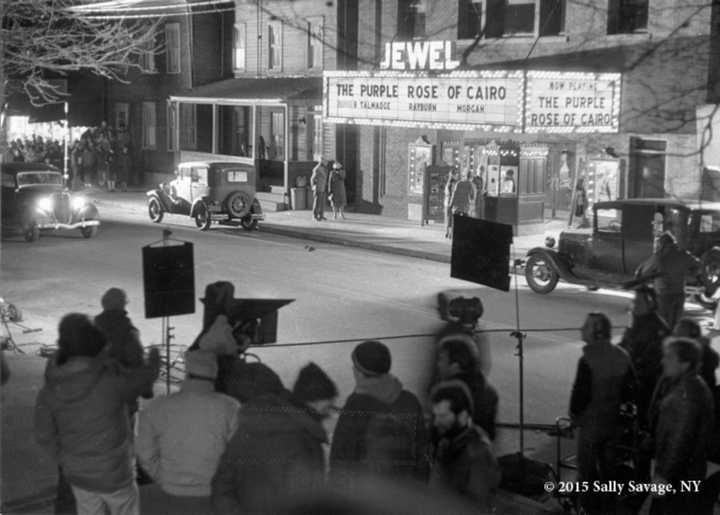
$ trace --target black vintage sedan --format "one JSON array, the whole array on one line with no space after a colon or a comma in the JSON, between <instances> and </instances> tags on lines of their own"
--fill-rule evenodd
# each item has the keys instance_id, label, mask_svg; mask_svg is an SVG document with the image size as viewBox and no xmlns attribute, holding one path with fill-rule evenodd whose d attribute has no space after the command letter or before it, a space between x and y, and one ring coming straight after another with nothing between
<instances>
[{"instance_id":1,"label":"black vintage sedan","mask_svg":"<svg viewBox=\"0 0 720 515\"><path fill-rule=\"evenodd\" d=\"M2 225L3 233L20 231L28 242L37 241L42 230L72 230L79 229L83 237L90 238L97 233L100 222L97 208L82 195L70 192L64 185L62 173L54 167L41 163L3 163L1 168L2 178Z\"/></svg>"}]
</instances>

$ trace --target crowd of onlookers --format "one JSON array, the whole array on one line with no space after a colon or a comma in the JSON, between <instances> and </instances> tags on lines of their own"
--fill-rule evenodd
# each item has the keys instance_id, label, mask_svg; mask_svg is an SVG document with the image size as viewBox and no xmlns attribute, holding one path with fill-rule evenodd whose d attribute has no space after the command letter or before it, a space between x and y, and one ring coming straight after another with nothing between
<instances>
[{"instance_id":1,"label":"crowd of onlookers","mask_svg":"<svg viewBox=\"0 0 720 515\"><path fill-rule=\"evenodd\" d=\"M133 180L133 165L130 144L130 136L125 126L121 124L117 129L109 127L105 121L100 126L88 129L68 147L68 172L70 176L70 184L73 189L94 186L103 187L110 191L127 188L128 183ZM30 138L18 138L9 142L6 160L13 162L43 162L54 166L60 170L64 170L63 164L65 151L61 142L33 134Z\"/></svg>"},{"instance_id":2,"label":"crowd of onlookers","mask_svg":"<svg viewBox=\"0 0 720 515\"><path fill-rule=\"evenodd\" d=\"M393 372L393 357L387 344L372 339L356 345L346 360L354 376L354 389L341 408L336 407L339 391L330 374L314 363L304 363L290 388L268 365L244 359L244 352L256 341L257 321L237 320L233 284L221 281L206 286L202 329L184 354L185 378L178 392L140 403L139 398L151 399L161 363L157 348L146 354L125 308L128 300L124 291L113 287L101 297L102 312L93 319L73 312L60 321L57 354L50 359L36 406L36 438L59 463L58 513L64 513L63 499L81 514L122 514L369 513L488 513L497 508L496 494L503 473L493 452L499 396L488 380L491 364L488 341L477 325L483 311L480 299L440 300L446 325L436 338L436 361L430 387L425 392L409 392ZM683 318L672 330L659 314L655 291L641 286L632 305L632 319L619 344L612 343L611 321L601 313L589 313L580 332L584 345L570 399L570 414L577 429L578 484L635 480L655 485L651 513L712 513L718 478L705 481L706 462L717 450L716 412L718 356L694 320ZM592 488L580 491L579 501L586 513L637 513L645 497L602 493ZM700 491L681 491L681 481L697 480ZM330 439L328 419L337 416Z\"/></svg>"}]
</instances>

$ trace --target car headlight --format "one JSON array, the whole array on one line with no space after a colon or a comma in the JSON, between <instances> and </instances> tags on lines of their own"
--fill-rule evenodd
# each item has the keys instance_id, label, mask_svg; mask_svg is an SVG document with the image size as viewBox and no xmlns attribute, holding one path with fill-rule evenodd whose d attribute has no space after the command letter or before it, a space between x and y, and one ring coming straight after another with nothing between
<instances>
[{"instance_id":1,"label":"car headlight","mask_svg":"<svg viewBox=\"0 0 720 515\"><path fill-rule=\"evenodd\" d=\"M38 200L37 206L40 210L47 211L51 211L53 207L53 202L52 197L46 197Z\"/></svg>"},{"instance_id":2,"label":"car headlight","mask_svg":"<svg viewBox=\"0 0 720 515\"><path fill-rule=\"evenodd\" d=\"M80 196L77 196L72 198L71 205L74 210L78 210L84 207L85 206L87 202L85 198Z\"/></svg>"}]
</instances>

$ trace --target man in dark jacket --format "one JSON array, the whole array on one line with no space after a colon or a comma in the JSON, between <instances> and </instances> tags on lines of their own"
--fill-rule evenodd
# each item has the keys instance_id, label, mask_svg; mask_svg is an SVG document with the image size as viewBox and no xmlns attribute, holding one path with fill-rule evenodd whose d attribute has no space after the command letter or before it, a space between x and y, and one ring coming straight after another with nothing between
<instances>
[{"instance_id":1,"label":"man in dark jacket","mask_svg":"<svg viewBox=\"0 0 720 515\"><path fill-rule=\"evenodd\" d=\"M422 407L416 396L403 388L402 383L390 373L391 357L389 349L379 341L366 341L356 346L352 353L353 370L356 386L354 392L350 395L341 411L333 436L330 454L330 471L333 481L341 487L351 488L354 480L368 474L379 474L398 479L413 479L423 481L427 478L428 465L426 448L427 440Z\"/></svg>"},{"instance_id":2,"label":"man in dark jacket","mask_svg":"<svg viewBox=\"0 0 720 515\"><path fill-rule=\"evenodd\" d=\"M103 310L94 320L96 326L103 334L107 340L108 344L106 351L108 357L114 359L126 369L136 368L143 365L144 350L140 340L139 331L132 323L125 309L128 302L126 292L119 288L114 287L107 290L101 298L101 303ZM135 398L130 406L130 414L135 413L139 407ZM141 393L146 398L153 398L152 390Z\"/></svg>"},{"instance_id":3,"label":"man in dark jacket","mask_svg":"<svg viewBox=\"0 0 720 515\"><path fill-rule=\"evenodd\" d=\"M38 394L35 411L35 434L37 442L51 453L61 467L65 477L71 486L78 506L78 513L98 513L107 507L112 514L139 515L138 491L133 477L131 434L127 404L152 384L159 374L159 352L154 348L149 355L149 363L125 373L119 371L117 363L99 357L106 342L101 332L96 329L85 315L74 313L64 316L59 325L58 353L49 360L45 375L45 383Z\"/></svg>"},{"instance_id":4,"label":"man in dark jacket","mask_svg":"<svg viewBox=\"0 0 720 515\"><path fill-rule=\"evenodd\" d=\"M324 465L323 444L327 443L327 436L322 421L329 416L338 393L334 382L313 362L301 370L292 393L285 391L279 394L268 394L253 399L241 408L239 426L221 459L212 483L212 501L214 512L220 515L246 513L277 513L284 504L301 495L310 495L324 485Z\"/></svg>"},{"instance_id":5,"label":"man in dark jacket","mask_svg":"<svg viewBox=\"0 0 720 515\"><path fill-rule=\"evenodd\" d=\"M492 441L496 434L495 422L498 408L498 396L496 391L487 381L482 372L478 369L471 342L459 339L457 340L445 340L441 343L437 362L438 376L441 381L456 379L463 381L468 387L472 395L473 403L473 422L484 430Z\"/></svg>"},{"instance_id":6,"label":"man in dark jacket","mask_svg":"<svg viewBox=\"0 0 720 515\"><path fill-rule=\"evenodd\" d=\"M431 398L435 434L432 470L430 480L430 489L438 492L453 493L472 501L480 508L489 513L492 509L494 495L500 482L500 469L491 449L490 441L484 431L472 423L472 398L469 390L464 382L456 380L439 383L432 391Z\"/></svg>"},{"instance_id":7,"label":"man in dark jacket","mask_svg":"<svg viewBox=\"0 0 720 515\"><path fill-rule=\"evenodd\" d=\"M654 499L652 513L663 514L699 513L700 496L697 492L683 491L680 487L680 481L704 480L707 468L706 459L714 425L711 394L709 388L696 372L701 358L699 345L689 338L673 337L666 339L663 351L664 388L657 398L657 415L654 434L655 462L653 482L658 485L673 484L674 492Z\"/></svg>"},{"instance_id":8,"label":"man in dark jacket","mask_svg":"<svg viewBox=\"0 0 720 515\"><path fill-rule=\"evenodd\" d=\"M634 378L630 358L623 349L611 343L611 325L609 319L602 313L589 313L582 328L582 339L586 344L583 348L583 354L579 361L570 401L570 414L573 421L579 427L578 444L578 480L591 482L617 479L614 454L617 442L622 433L622 423L620 417L621 403L631 400ZM601 495L590 490L581 497L582 506L589 513L608 513L613 511L614 496Z\"/></svg>"},{"instance_id":9,"label":"man in dark jacket","mask_svg":"<svg viewBox=\"0 0 720 515\"><path fill-rule=\"evenodd\" d=\"M684 311L685 287L685 279L687 274L700 275L702 270L700 261L678 246L674 236L667 231L659 237L657 251L646 261L639 266L638 275L643 276L654 276L653 285L658 297L658 308L660 316L667 322L668 326L672 329L682 316Z\"/></svg>"},{"instance_id":10,"label":"man in dark jacket","mask_svg":"<svg viewBox=\"0 0 720 515\"><path fill-rule=\"evenodd\" d=\"M662 318L657 313L657 298L653 289L646 287L641 287L636 290L631 310L632 321L630 326L625 332L619 345L629 354L638 382L638 388L635 398L639 420L642 427L647 427L647 412L652 394L658 380L662 374L662 340L670 333L670 329Z\"/></svg>"}]
</instances>

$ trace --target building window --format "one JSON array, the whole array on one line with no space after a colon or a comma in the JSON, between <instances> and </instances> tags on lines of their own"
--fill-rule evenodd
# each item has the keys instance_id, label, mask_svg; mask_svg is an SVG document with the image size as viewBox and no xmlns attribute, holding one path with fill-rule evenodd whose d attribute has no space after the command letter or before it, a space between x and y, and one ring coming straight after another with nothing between
<instances>
[{"instance_id":1,"label":"building window","mask_svg":"<svg viewBox=\"0 0 720 515\"><path fill-rule=\"evenodd\" d=\"M607 34L613 34L631 33L646 30L648 21L648 0L609 0L608 7L608 21Z\"/></svg>"},{"instance_id":2,"label":"building window","mask_svg":"<svg viewBox=\"0 0 720 515\"><path fill-rule=\"evenodd\" d=\"M197 123L197 108L196 104L180 104L180 117L179 121L180 133L180 150L195 150L197 147L197 133L196 129Z\"/></svg>"},{"instance_id":3,"label":"building window","mask_svg":"<svg viewBox=\"0 0 720 515\"><path fill-rule=\"evenodd\" d=\"M122 102L118 102L114 104L113 112L114 116L113 125L116 129L123 128L127 129L129 125L129 104Z\"/></svg>"},{"instance_id":4,"label":"building window","mask_svg":"<svg viewBox=\"0 0 720 515\"><path fill-rule=\"evenodd\" d=\"M245 71L246 67L246 25L243 23L236 23L234 29L234 70Z\"/></svg>"},{"instance_id":5,"label":"building window","mask_svg":"<svg viewBox=\"0 0 720 515\"><path fill-rule=\"evenodd\" d=\"M482 30L482 0L459 0L458 11L458 39L474 39L480 35Z\"/></svg>"},{"instance_id":6,"label":"building window","mask_svg":"<svg viewBox=\"0 0 720 515\"><path fill-rule=\"evenodd\" d=\"M165 26L166 63L166 72L170 74L175 74L180 73L180 23L166 23Z\"/></svg>"},{"instance_id":7,"label":"building window","mask_svg":"<svg viewBox=\"0 0 720 515\"><path fill-rule=\"evenodd\" d=\"M415 38L421 38L425 37L425 25L426 5L425 0L399 0L398 5L398 18L397 31L398 39L403 40L407 40Z\"/></svg>"},{"instance_id":8,"label":"building window","mask_svg":"<svg viewBox=\"0 0 720 515\"><path fill-rule=\"evenodd\" d=\"M273 70L282 70L282 26L280 22L271 22L268 26L268 69Z\"/></svg>"},{"instance_id":9,"label":"building window","mask_svg":"<svg viewBox=\"0 0 720 515\"><path fill-rule=\"evenodd\" d=\"M268 144L267 158L270 160L284 160L285 132L285 121L284 112L271 112L271 119L270 132L271 130L270 141L266 144Z\"/></svg>"},{"instance_id":10,"label":"building window","mask_svg":"<svg viewBox=\"0 0 720 515\"><path fill-rule=\"evenodd\" d=\"M484 0L485 21L484 36L490 38L496 38L506 36L551 36L561 34L564 30L565 6L565 0Z\"/></svg>"},{"instance_id":11,"label":"building window","mask_svg":"<svg viewBox=\"0 0 720 515\"><path fill-rule=\"evenodd\" d=\"M154 38L152 38L145 43L140 51L140 56L139 63L142 69L143 73L156 73L157 69L155 59L155 42Z\"/></svg>"},{"instance_id":12,"label":"building window","mask_svg":"<svg viewBox=\"0 0 720 515\"><path fill-rule=\"evenodd\" d=\"M316 155L322 154L323 150L323 119L321 114L313 114L313 133L311 155L314 160ZM316 106L319 107L321 110L321 106Z\"/></svg>"},{"instance_id":13,"label":"building window","mask_svg":"<svg viewBox=\"0 0 720 515\"><path fill-rule=\"evenodd\" d=\"M175 141L177 122L177 104L171 103L167 105L167 149L168 153L174 151L176 147L175 145Z\"/></svg>"},{"instance_id":14,"label":"building window","mask_svg":"<svg viewBox=\"0 0 720 515\"><path fill-rule=\"evenodd\" d=\"M156 133L157 129L156 108L156 104L153 102L142 102L142 147L146 149L156 149Z\"/></svg>"},{"instance_id":15,"label":"building window","mask_svg":"<svg viewBox=\"0 0 720 515\"><path fill-rule=\"evenodd\" d=\"M307 46L307 65L309 69L318 68L322 69L323 43L323 17L311 19L311 20L307 22L307 33L308 37Z\"/></svg>"}]
</instances>

